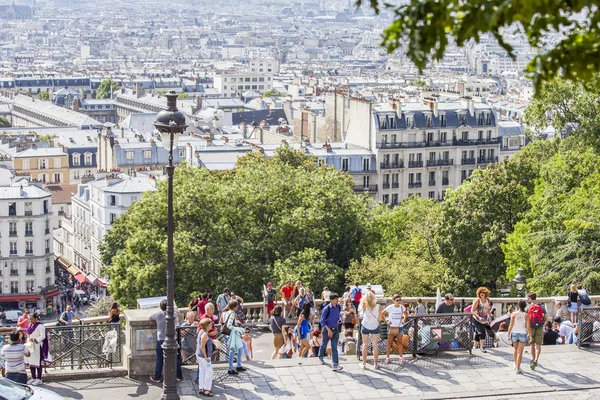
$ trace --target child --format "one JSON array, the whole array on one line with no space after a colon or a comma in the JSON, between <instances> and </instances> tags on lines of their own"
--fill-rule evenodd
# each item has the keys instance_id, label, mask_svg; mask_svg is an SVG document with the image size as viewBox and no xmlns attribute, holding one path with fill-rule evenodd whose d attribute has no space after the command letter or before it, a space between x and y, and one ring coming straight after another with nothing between
<instances>
[{"instance_id":1,"label":"child","mask_svg":"<svg viewBox=\"0 0 600 400\"><path fill-rule=\"evenodd\" d=\"M244 343L243 350L247 361L251 361L253 352L252 343L252 338L250 335L250 329L246 326L243 336L242 334L242 339Z\"/></svg>"},{"instance_id":2,"label":"child","mask_svg":"<svg viewBox=\"0 0 600 400\"><path fill-rule=\"evenodd\" d=\"M417 305L414 310L414 315L419 315L426 314L427 312L427 310L425 306L424 306L421 298L418 298L417 301Z\"/></svg>"},{"instance_id":3,"label":"child","mask_svg":"<svg viewBox=\"0 0 600 400\"><path fill-rule=\"evenodd\" d=\"M345 352L346 344L351 342L355 344L357 343L357 341L353 336L353 330L351 329L346 329L345 333L345 337L341 342L342 350L342 354L346 354Z\"/></svg>"}]
</instances>

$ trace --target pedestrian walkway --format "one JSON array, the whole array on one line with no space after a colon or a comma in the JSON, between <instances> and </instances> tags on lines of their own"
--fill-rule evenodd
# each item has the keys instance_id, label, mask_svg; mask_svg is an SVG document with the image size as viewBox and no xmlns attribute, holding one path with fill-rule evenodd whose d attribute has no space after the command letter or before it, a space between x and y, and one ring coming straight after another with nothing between
<instances>
[{"instance_id":1,"label":"pedestrian walkway","mask_svg":"<svg viewBox=\"0 0 600 400\"><path fill-rule=\"evenodd\" d=\"M514 374L511 348L489 349L487 355L477 351L471 356L467 353L450 354L413 358L409 356L405 367L398 364L382 365L380 370L361 370L355 357L340 358L344 371L337 373L319 364L315 358L303 359L300 366L297 360L258 361L246 363L250 371L236 376L227 375L225 366L215 368L215 382L213 390L217 399L361 399L445 399L478 398L494 396L499 399L541 399L546 400L564 398L587 399L600 398L600 349L579 350L574 346L548 346L543 349L538 367L532 372L526 364L521 375ZM106 378L50 383L45 386L68 399L103 400L107 398L126 398L155 399L160 398L161 386L153 383L147 378L136 380L125 378ZM198 398L198 387L193 381L195 369L187 366L184 371L185 380L178 385L183 400ZM524 363L529 364L529 355L525 354Z\"/></svg>"}]
</instances>

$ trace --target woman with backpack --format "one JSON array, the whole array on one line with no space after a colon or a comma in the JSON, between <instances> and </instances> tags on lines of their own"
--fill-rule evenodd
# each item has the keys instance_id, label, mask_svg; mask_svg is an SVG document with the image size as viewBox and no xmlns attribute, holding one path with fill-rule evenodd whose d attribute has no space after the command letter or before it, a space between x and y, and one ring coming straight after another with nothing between
<instances>
[{"instance_id":1,"label":"woman with backpack","mask_svg":"<svg viewBox=\"0 0 600 400\"><path fill-rule=\"evenodd\" d=\"M487 334L489 334L495 338L495 333L489 324L491 308L492 306L489 297L491 292L485 287L479 287L476 293L477 298L474 301L471 308L471 312L473 316L476 333L474 340L475 344L474 346L476 349L478 342L482 352L487 353L484 345Z\"/></svg>"},{"instance_id":2,"label":"woman with backpack","mask_svg":"<svg viewBox=\"0 0 600 400\"><path fill-rule=\"evenodd\" d=\"M296 316L299 317L303 309L304 305L308 303L308 298L304 287L300 287L298 290L298 294L294 301L295 306L297 307Z\"/></svg>"},{"instance_id":3,"label":"woman with backpack","mask_svg":"<svg viewBox=\"0 0 600 400\"><path fill-rule=\"evenodd\" d=\"M572 323L576 323L577 319L578 305L578 293L577 286L574 284L570 286L570 289L568 293L569 303L567 309L568 310L570 314L570 318Z\"/></svg>"},{"instance_id":4,"label":"woman with backpack","mask_svg":"<svg viewBox=\"0 0 600 400\"><path fill-rule=\"evenodd\" d=\"M508 329L508 335L513 345L513 350L514 368L517 374L521 374L521 366L523 351L528 342L528 339L531 335L530 319L528 314L525 310L527 306L527 302L524 300L520 300L518 305L519 311L514 312L511 314L510 325Z\"/></svg>"}]
</instances>

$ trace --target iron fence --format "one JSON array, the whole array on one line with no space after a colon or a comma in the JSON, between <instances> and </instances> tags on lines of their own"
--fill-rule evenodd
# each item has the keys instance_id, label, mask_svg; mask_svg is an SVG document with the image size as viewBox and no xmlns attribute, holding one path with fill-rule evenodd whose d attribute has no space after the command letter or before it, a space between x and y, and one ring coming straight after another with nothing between
<instances>
[{"instance_id":1,"label":"iron fence","mask_svg":"<svg viewBox=\"0 0 600 400\"><path fill-rule=\"evenodd\" d=\"M577 334L578 338L577 344L579 349L583 346L588 346L594 343L600 343L600 307L585 307L579 309L578 316L578 324L579 330Z\"/></svg>"},{"instance_id":2,"label":"iron fence","mask_svg":"<svg viewBox=\"0 0 600 400\"><path fill-rule=\"evenodd\" d=\"M195 365L198 363L196 358L197 340L197 326L192 326L188 327L176 327L177 337L177 341L179 345L179 349L182 362L183 365ZM218 333L215 339L212 340L215 347L211 358L213 363L227 363L228 359L228 351L227 344L228 336Z\"/></svg>"},{"instance_id":3,"label":"iron fence","mask_svg":"<svg viewBox=\"0 0 600 400\"><path fill-rule=\"evenodd\" d=\"M473 345L473 321L471 313L454 313L450 314L433 314L410 316L404 324L404 334L402 339L403 353L412 353L415 358L417 354L432 354L449 351L472 351ZM382 323L378 340L379 354L385 354L388 339L387 324ZM362 335L358 334L357 357L362 358ZM398 343L393 343L391 352L398 353ZM373 346L369 342L368 349L368 355L373 355ZM357 329L360 333L360 324Z\"/></svg>"}]
</instances>

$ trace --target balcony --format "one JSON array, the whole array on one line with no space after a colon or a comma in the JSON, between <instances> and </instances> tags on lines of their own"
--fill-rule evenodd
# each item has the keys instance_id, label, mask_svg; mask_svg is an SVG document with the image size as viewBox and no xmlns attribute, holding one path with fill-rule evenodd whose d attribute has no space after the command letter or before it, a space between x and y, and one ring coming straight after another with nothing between
<instances>
[{"instance_id":1,"label":"balcony","mask_svg":"<svg viewBox=\"0 0 600 400\"><path fill-rule=\"evenodd\" d=\"M409 182L408 187L411 188L421 188L422 186L422 182L418 181L420 182Z\"/></svg>"},{"instance_id":2,"label":"balcony","mask_svg":"<svg viewBox=\"0 0 600 400\"><path fill-rule=\"evenodd\" d=\"M18 251L15 249L11 249L9 253L9 255L18 255Z\"/></svg>"},{"instance_id":3,"label":"balcony","mask_svg":"<svg viewBox=\"0 0 600 400\"><path fill-rule=\"evenodd\" d=\"M444 186L449 185L449 179L447 178L443 178L442 181L442 185Z\"/></svg>"},{"instance_id":4,"label":"balcony","mask_svg":"<svg viewBox=\"0 0 600 400\"><path fill-rule=\"evenodd\" d=\"M392 188L399 188L399 182L392 182Z\"/></svg>"},{"instance_id":5,"label":"balcony","mask_svg":"<svg viewBox=\"0 0 600 400\"><path fill-rule=\"evenodd\" d=\"M381 162L380 165L380 169L397 169L404 168L404 164L402 160L399 162L391 162L393 163L387 162Z\"/></svg>"},{"instance_id":6,"label":"balcony","mask_svg":"<svg viewBox=\"0 0 600 400\"><path fill-rule=\"evenodd\" d=\"M385 189L389 189L390 187L390 183L383 183L382 188Z\"/></svg>"},{"instance_id":7,"label":"balcony","mask_svg":"<svg viewBox=\"0 0 600 400\"><path fill-rule=\"evenodd\" d=\"M18 236L17 231L9 231L9 235L10 237L14 237Z\"/></svg>"},{"instance_id":8,"label":"balcony","mask_svg":"<svg viewBox=\"0 0 600 400\"><path fill-rule=\"evenodd\" d=\"M25 210L24 213L25 216L32 216L33 214L34 213L30 210Z\"/></svg>"},{"instance_id":9,"label":"balcony","mask_svg":"<svg viewBox=\"0 0 600 400\"><path fill-rule=\"evenodd\" d=\"M417 160L419 161L409 161L408 166L410 168L414 168L423 167L423 161L421 160Z\"/></svg>"},{"instance_id":10,"label":"balcony","mask_svg":"<svg viewBox=\"0 0 600 400\"><path fill-rule=\"evenodd\" d=\"M429 182L429 186L434 186L436 185L436 181L434 180L430 180Z\"/></svg>"},{"instance_id":11,"label":"balcony","mask_svg":"<svg viewBox=\"0 0 600 400\"><path fill-rule=\"evenodd\" d=\"M33 236L33 231L31 230L26 230L25 232L25 236Z\"/></svg>"},{"instance_id":12,"label":"balcony","mask_svg":"<svg viewBox=\"0 0 600 400\"><path fill-rule=\"evenodd\" d=\"M452 141L456 145L488 145L499 144L500 142L500 138L493 138L489 139L456 139Z\"/></svg>"},{"instance_id":13,"label":"balcony","mask_svg":"<svg viewBox=\"0 0 600 400\"><path fill-rule=\"evenodd\" d=\"M464 158L462 159L461 160L461 165L474 165L476 163L476 159L474 158Z\"/></svg>"},{"instance_id":14,"label":"balcony","mask_svg":"<svg viewBox=\"0 0 600 400\"><path fill-rule=\"evenodd\" d=\"M377 143L377 147L381 149L408 148L430 147L445 146L451 146L455 144L451 141L443 140L441 141L430 141L408 142L383 142Z\"/></svg>"},{"instance_id":15,"label":"balcony","mask_svg":"<svg viewBox=\"0 0 600 400\"><path fill-rule=\"evenodd\" d=\"M444 166L453 165L453 159L440 159L436 160L427 160L427 165L428 167L435 166Z\"/></svg>"},{"instance_id":16,"label":"balcony","mask_svg":"<svg viewBox=\"0 0 600 400\"><path fill-rule=\"evenodd\" d=\"M17 276L19 275L18 270L11 270L10 272L10 276Z\"/></svg>"},{"instance_id":17,"label":"balcony","mask_svg":"<svg viewBox=\"0 0 600 400\"><path fill-rule=\"evenodd\" d=\"M34 252L33 249L26 249L25 254L28 255L33 255Z\"/></svg>"},{"instance_id":18,"label":"balcony","mask_svg":"<svg viewBox=\"0 0 600 400\"><path fill-rule=\"evenodd\" d=\"M26 269L26 275L33 275L35 274L34 269Z\"/></svg>"},{"instance_id":19,"label":"balcony","mask_svg":"<svg viewBox=\"0 0 600 400\"><path fill-rule=\"evenodd\" d=\"M480 164L486 164L498 162L498 157L486 157L488 158L483 157L479 157L477 160L477 163Z\"/></svg>"},{"instance_id":20,"label":"balcony","mask_svg":"<svg viewBox=\"0 0 600 400\"><path fill-rule=\"evenodd\" d=\"M378 185L370 185L366 186L362 185L355 185L354 190L356 192L376 192L378 187Z\"/></svg>"}]
</instances>

